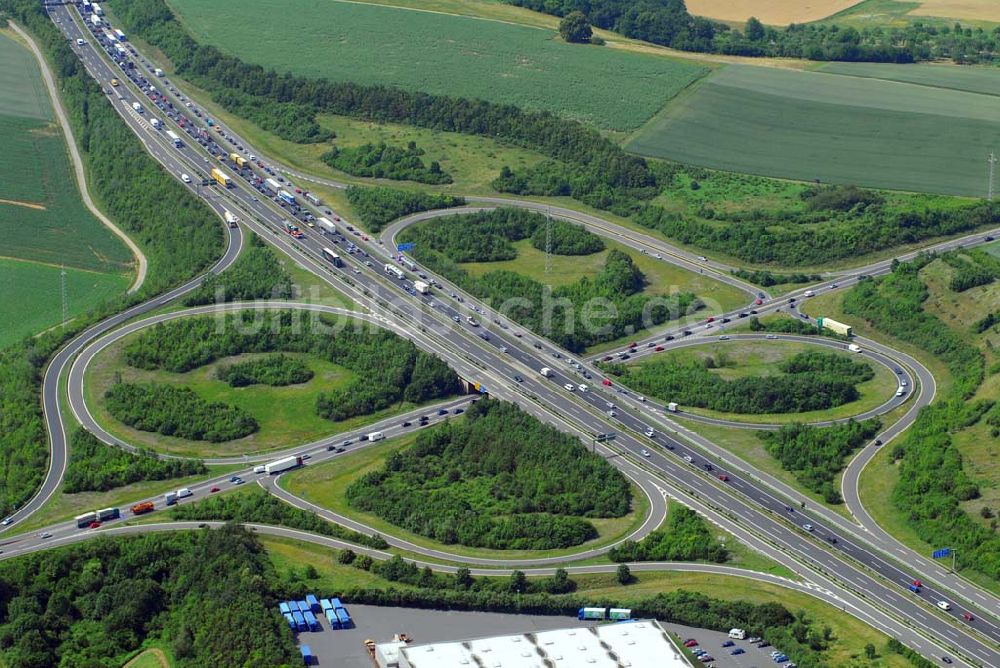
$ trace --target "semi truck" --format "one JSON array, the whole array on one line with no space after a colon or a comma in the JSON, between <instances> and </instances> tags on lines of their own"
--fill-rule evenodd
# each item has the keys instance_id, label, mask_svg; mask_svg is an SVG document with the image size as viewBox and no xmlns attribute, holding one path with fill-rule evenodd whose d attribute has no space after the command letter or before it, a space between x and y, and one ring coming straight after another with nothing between
<instances>
[{"instance_id":1,"label":"semi truck","mask_svg":"<svg viewBox=\"0 0 1000 668\"><path fill-rule=\"evenodd\" d=\"M303 631L307 628L305 620L301 612L295 611L291 613L295 622L297 631Z\"/></svg>"},{"instance_id":2,"label":"semi truck","mask_svg":"<svg viewBox=\"0 0 1000 668\"><path fill-rule=\"evenodd\" d=\"M92 523L97 521L97 514L94 510L89 512L79 515L74 518L78 528L87 528Z\"/></svg>"},{"instance_id":3,"label":"semi truck","mask_svg":"<svg viewBox=\"0 0 1000 668\"><path fill-rule=\"evenodd\" d=\"M429 284L423 281L414 281L414 287L416 291L422 294L427 294L430 292L430 288Z\"/></svg>"},{"instance_id":4,"label":"semi truck","mask_svg":"<svg viewBox=\"0 0 1000 668\"><path fill-rule=\"evenodd\" d=\"M238 223L238 217L229 211L224 209L224 217L227 224L229 228L236 228Z\"/></svg>"},{"instance_id":5,"label":"semi truck","mask_svg":"<svg viewBox=\"0 0 1000 668\"><path fill-rule=\"evenodd\" d=\"M324 247L322 251L324 258L328 260L332 264L336 267L341 267L343 264L341 258L337 253L332 250L328 248Z\"/></svg>"},{"instance_id":6,"label":"semi truck","mask_svg":"<svg viewBox=\"0 0 1000 668\"><path fill-rule=\"evenodd\" d=\"M324 613L332 629L340 629L340 623L336 615L335 609L331 608Z\"/></svg>"},{"instance_id":7,"label":"semi truck","mask_svg":"<svg viewBox=\"0 0 1000 668\"><path fill-rule=\"evenodd\" d=\"M606 608L588 607L578 609L578 620L602 620L605 618Z\"/></svg>"},{"instance_id":8,"label":"semi truck","mask_svg":"<svg viewBox=\"0 0 1000 668\"><path fill-rule=\"evenodd\" d=\"M294 205L296 204L295 196L283 189L279 189L277 193L278 197L287 204Z\"/></svg>"},{"instance_id":9,"label":"semi truck","mask_svg":"<svg viewBox=\"0 0 1000 668\"><path fill-rule=\"evenodd\" d=\"M100 27L102 23L101 17L94 13L90 15L90 20L91 24L95 27Z\"/></svg>"},{"instance_id":10,"label":"semi truck","mask_svg":"<svg viewBox=\"0 0 1000 668\"><path fill-rule=\"evenodd\" d=\"M617 608L587 607L578 609L578 620L602 620L623 621L631 619L631 609Z\"/></svg>"},{"instance_id":11,"label":"semi truck","mask_svg":"<svg viewBox=\"0 0 1000 668\"><path fill-rule=\"evenodd\" d=\"M307 594L305 599L307 604L309 608L313 613L317 613L321 611L321 607L319 601L314 594Z\"/></svg>"},{"instance_id":12,"label":"semi truck","mask_svg":"<svg viewBox=\"0 0 1000 668\"><path fill-rule=\"evenodd\" d=\"M155 504L150 501L146 501L135 504L131 507L131 511L133 515L139 515L147 513L153 511L155 508Z\"/></svg>"},{"instance_id":13,"label":"semi truck","mask_svg":"<svg viewBox=\"0 0 1000 668\"><path fill-rule=\"evenodd\" d=\"M308 666L314 664L314 657L311 648L307 645L301 645L300 650L304 664L304 665Z\"/></svg>"},{"instance_id":14,"label":"semi truck","mask_svg":"<svg viewBox=\"0 0 1000 668\"><path fill-rule=\"evenodd\" d=\"M321 232L331 234L336 234L336 228L333 222L328 219L324 217L319 217L316 221L320 228Z\"/></svg>"},{"instance_id":15,"label":"semi truck","mask_svg":"<svg viewBox=\"0 0 1000 668\"><path fill-rule=\"evenodd\" d=\"M172 142L175 147L180 148L182 145L182 141L179 135L177 135L173 130L168 130L166 133L168 137Z\"/></svg>"},{"instance_id":16,"label":"semi truck","mask_svg":"<svg viewBox=\"0 0 1000 668\"><path fill-rule=\"evenodd\" d=\"M273 191L277 194L277 191L281 189L280 183L273 178L267 178L265 181L266 185Z\"/></svg>"},{"instance_id":17,"label":"semi truck","mask_svg":"<svg viewBox=\"0 0 1000 668\"><path fill-rule=\"evenodd\" d=\"M173 505L177 503L177 493L174 491L169 491L164 494L164 501L165 505L169 506Z\"/></svg>"},{"instance_id":18,"label":"semi truck","mask_svg":"<svg viewBox=\"0 0 1000 668\"><path fill-rule=\"evenodd\" d=\"M400 262L403 266L411 271L416 271L417 267L415 263L411 260L401 255Z\"/></svg>"},{"instance_id":19,"label":"semi truck","mask_svg":"<svg viewBox=\"0 0 1000 668\"><path fill-rule=\"evenodd\" d=\"M367 438L368 441L376 441L383 440L385 437L383 432L379 431L368 433Z\"/></svg>"},{"instance_id":20,"label":"semi truck","mask_svg":"<svg viewBox=\"0 0 1000 668\"><path fill-rule=\"evenodd\" d=\"M826 317L819 317L817 320L817 325L822 329L828 329L833 332L844 336L851 337L853 333L852 327L851 326Z\"/></svg>"},{"instance_id":21,"label":"semi truck","mask_svg":"<svg viewBox=\"0 0 1000 668\"><path fill-rule=\"evenodd\" d=\"M269 475L292 469L297 467L303 465L303 457L296 455L294 455L271 462L265 465L265 472Z\"/></svg>"},{"instance_id":22,"label":"semi truck","mask_svg":"<svg viewBox=\"0 0 1000 668\"><path fill-rule=\"evenodd\" d=\"M311 193L305 193L304 197L311 203L316 206L320 206L322 203L320 199L315 195Z\"/></svg>"},{"instance_id":23,"label":"semi truck","mask_svg":"<svg viewBox=\"0 0 1000 668\"><path fill-rule=\"evenodd\" d=\"M301 239L305 236L297 226L289 221L285 221L284 224L287 233L297 239Z\"/></svg>"},{"instance_id":24,"label":"semi truck","mask_svg":"<svg viewBox=\"0 0 1000 668\"><path fill-rule=\"evenodd\" d=\"M97 519L102 522L120 518L121 516L119 507L110 507L103 509L97 511Z\"/></svg>"},{"instance_id":25,"label":"semi truck","mask_svg":"<svg viewBox=\"0 0 1000 668\"><path fill-rule=\"evenodd\" d=\"M115 37L116 37L118 41L123 42L127 41L126 38L125 34L119 29L115 29L114 31Z\"/></svg>"},{"instance_id":26,"label":"semi truck","mask_svg":"<svg viewBox=\"0 0 1000 668\"><path fill-rule=\"evenodd\" d=\"M217 168L213 167L210 173L211 177L219 184L227 188L232 187L232 181L230 177Z\"/></svg>"},{"instance_id":27,"label":"semi truck","mask_svg":"<svg viewBox=\"0 0 1000 668\"><path fill-rule=\"evenodd\" d=\"M101 6L97 3L92 3L92 9L93 13L99 16L103 16L104 12Z\"/></svg>"},{"instance_id":28,"label":"semi truck","mask_svg":"<svg viewBox=\"0 0 1000 668\"><path fill-rule=\"evenodd\" d=\"M385 264L384 269L384 273L391 277L401 280L405 277L404 272L399 268L393 265L389 264Z\"/></svg>"},{"instance_id":29,"label":"semi truck","mask_svg":"<svg viewBox=\"0 0 1000 668\"><path fill-rule=\"evenodd\" d=\"M231 161L239 168L241 169L245 167L248 161L237 153L231 153L230 156Z\"/></svg>"}]
</instances>

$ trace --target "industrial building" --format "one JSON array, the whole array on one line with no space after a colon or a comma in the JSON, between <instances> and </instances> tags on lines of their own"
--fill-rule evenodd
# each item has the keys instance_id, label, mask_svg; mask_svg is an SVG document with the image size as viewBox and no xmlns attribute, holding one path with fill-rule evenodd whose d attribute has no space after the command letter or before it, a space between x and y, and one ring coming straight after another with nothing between
<instances>
[{"instance_id":1,"label":"industrial building","mask_svg":"<svg viewBox=\"0 0 1000 668\"><path fill-rule=\"evenodd\" d=\"M415 645L394 642L376 645L376 661L381 668L466 668L470 666L489 666L493 668L574 668L585 665L594 668L690 668L690 664L663 628L654 620L637 620L584 627L577 627L517 635L498 636L463 641Z\"/></svg>"}]
</instances>

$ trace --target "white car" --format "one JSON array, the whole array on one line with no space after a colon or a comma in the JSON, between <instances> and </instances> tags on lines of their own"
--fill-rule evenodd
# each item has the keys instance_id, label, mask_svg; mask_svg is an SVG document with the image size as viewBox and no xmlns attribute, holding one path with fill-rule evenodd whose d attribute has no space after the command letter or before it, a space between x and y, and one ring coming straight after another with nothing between
<instances>
[{"instance_id":1,"label":"white car","mask_svg":"<svg viewBox=\"0 0 1000 668\"><path fill-rule=\"evenodd\" d=\"M813 525L809 524L805 524L801 527L805 530L811 533L814 529Z\"/></svg>"},{"instance_id":2,"label":"white car","mask_svg":"<svg viewBox=\"0 0 1000 668\"><path fill-rule=\"evenodd\" d=\"M187 174L186 173L182 173L181 175L181 179L183 182L188 184L192 182L192 181L191 177Z\"/></svg>"},{"instance_id":3,"label":"white car","mask_svg":"<svg viewBox=\"0 0 1000 668\"><path fill-rule=\"evenodd\" d=\"M645 435L649 438L654 438L655 434L654 430L650 428L645 431Z\"/></svg>"},{"instance_id":4,"label":"white car","mask_svg":"<svg viewBox=\"0 0 1000 668\"><path fill-rule=\"evenodd\" d=\"M693 457L692 459L691 455L684 455L684 460L688 462L689 463L693 463Z\"/></svg>"},{"instance_id":5,"label":"white car","mask_svg":"<svg viewBox=\"0 0 1000 668\"><path fill-rule=\"evenodd\" d=\"M945 611L947 611L951 609L951 608L950 604L946 601L942 600L936 603L937 606L941 609Z\"/></svg>"},{"instance_id":6,"label":"white car","mask_svg":"<svg viewBox=\"0 0 1000 668\"><path fill-rule=\"evenodd\" d=\"M588 390L588 386L584 384L577 385L580 392L587 392Z\"/></svg>"},{"instance_id":7,"label":"white car","mask_svg":"<svg viewBox=\"0 0 1000 668\"><path fill-rule=\"evenodd\" d=\"M76 44L79 46L83 46L85 43L85 41L81 38L77 38L76 40Z\"/></svg>"},{"instance_id":8,"label":"white car","mask_svg":"<svg viewBox=\"0 0 1000 668\"><path fill-rule=\"evenodd\" d=\"M46 531L42 533L38 536L42 539L47 539L51 537L52 535L51 533Z\"/></svg>"},{"instance_id":9,"label":"white car","mask_svg":"<svg viewBox=\"0 0 1000 668\"><path fill-rule=\"evenodd\" d=\"M575 390L575 386L570 383L568 383L564 385L564 386L566 390L571 392Z\"/></svg>"},{"instance_id":10,"label":"white car","mask_svg":"<svg viewBox=\"0 0 1000 668\"><path fill-rule=\"evenodd\" d=\"M617 415L616 411L612 410L608 410L610 411L607 411L608 416L613 418L617 416Z\"/></svg>"},{"instance_id":11,"label":"white car","mask_svg":"<svg viewBox=\"0 0 1000 668\"><path fill-rule=\"evenodd\" d=\"M766 339L770 340L774 340L778 338L776 335L772 334L768 334L767 336L766 334Z\"/></svg>"},{"instance_id":12,"label":"white car","mask_svg":"<svg viewBox=\"0 0 1000 668\"><path fill-rule=\"evenodd\" d=\"M650 457L650 453L648 450L644 449L641 451L642 456L647 457L647 458Z\"/></svg>"},{"instance_id":13,"label":"white car","mask_svg":"<svg viewBox=\"0 0 1000 668\"><path fill-rule=\"evenodd\" d=\"M646 402L646 398L643 396L639 396L637 397L639 401L644 403Z\"/></svg>"},{"instance_id":14,"label":"white car","mask_svg":"<svg viewBox=\"0 0 1000 668\"><path fill-rule=\"evenodd\" d=\"M4 526L8 526L12 523L13 519L12 517L7 517L2 521L2 525Z\"/></svg>"}]
</instances>

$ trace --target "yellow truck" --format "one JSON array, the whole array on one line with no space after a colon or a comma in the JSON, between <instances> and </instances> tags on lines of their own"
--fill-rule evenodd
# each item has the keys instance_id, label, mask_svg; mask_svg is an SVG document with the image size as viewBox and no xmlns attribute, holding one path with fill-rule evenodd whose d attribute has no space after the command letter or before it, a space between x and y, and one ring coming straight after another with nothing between
<instances>
[{"instance_id":1,"label":"yellow truck","mask_svg":"<svg viewBox=\"0 0 1000 668\"><path fill-rule=\"evenodd\" d=\"M230 156L231 161L239 168L241 169L245 167L248 161L237 153L231 153Z\"/></svg>"},{"instance_id":2,"label":"yellow truck","mask_svg":"<svg viewBox=\"0 0 1000 668\"><path fill-rule=\"evenodd\" d=\"M230 177L217 168L213 168L211 171L211 177L219 184L227 188L232 187L232 181Z\"/></svg>"}]
</instances>

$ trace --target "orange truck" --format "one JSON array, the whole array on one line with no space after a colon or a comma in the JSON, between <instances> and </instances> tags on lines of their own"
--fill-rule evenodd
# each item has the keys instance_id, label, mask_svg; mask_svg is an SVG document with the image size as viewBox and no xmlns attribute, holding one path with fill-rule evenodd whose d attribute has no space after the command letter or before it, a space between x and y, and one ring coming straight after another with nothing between
<instances>
[{"instance_id":1,"label":"orange truck","mask_svg":"<svg viewBox=\"0 0 1000 668\"><path fill-rule=\"evenodd\" d=\"M154 502L149 501L136 504L131 507L131 510L134 515L138 515L150 512L154 510Z\"/></svg>"}]
</instances>

